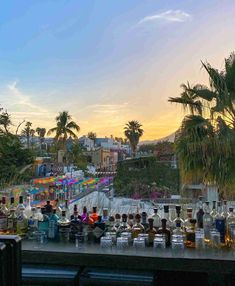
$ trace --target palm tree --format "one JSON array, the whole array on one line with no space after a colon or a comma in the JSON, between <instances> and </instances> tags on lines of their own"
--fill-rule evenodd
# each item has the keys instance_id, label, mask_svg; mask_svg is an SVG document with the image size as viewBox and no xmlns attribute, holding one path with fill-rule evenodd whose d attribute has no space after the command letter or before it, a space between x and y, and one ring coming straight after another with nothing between
<instances>
[{"instance_id":1,"label":"palm tree","mask_svg":"<svg viewBox=\"0 0 235 286\"><path fill-rule=\"evenodd\" d=\"M31 130L32 123L28 121L27 123L26 121L25 127L21 132L22 135L26 137L27 141L27 148L29 149L30 142L30 138L31 132L32 128Z\"/></svg>"},{"instance_id":2,"label":"palm tree","mask_svg":"<svg viewBox=\"0 0 235 286\"><path fill-rule=\"evenodd\" d=\"M124 133L128 140L129 140L130 146L132 150L133 157L137 156L136 155L137 146L139 142L140 137L143 135L144 131L141 127L143 126L138 122L139 121L133 120L127 123L124 128Z\"/></svg>"},{"instance_id":3,"label":"palm tree","mask_svg":"<svg viewBox=\"0 0 235 286\"><path fill-rule=\"evenodd\" d=\"M89 131L87 137L92 140L93 140L94 142L97 137L96 133L91 131L90 133Z\"/></svg>"},{"instance_id":4,"label":"palm tree","mask_svg":"<svg viewBox=\"0 0 235 286\"><path fill-rule=\"evenodd\" d=\"M46 130L47 129L38 127L37 126L36 131L40 139L40 147L42 150L42 145L44 141L44 138L46 134Z\"/></svg>"},{"instance_id":5,"label":"palm tree","mask_svg":"<svg viewBox=\"0 0 235 286\"><path fill-rule=\"evenodd\" d=\"M9 132L8 128L9 130L9 128L12 124L11 118L8 112L7 111L3 111L0 115L0 125L2 125L5 133L8 134ZM2 107L0 110L1 111L2 111Z\"/></svg>"},{"instance_id":6,"label":"palm tree","mask_svg":"<svg viewBox=\"0 0 235 286\"><path fill-rule=\"evenodd\" d=\"M73 138L77 138L77 136L74 132L73 130L79 132L80 128L74 121L71 121L72 118L71 115L69 115L68 111L63 111L59 113L59 114L56 118L56 127L52 128L49 130L48 130L47 134L49 137L52 133L56 133L55 138L57 142L57 144L60 140L62 143L62 147L65 151L66 144L66 141L68 137L68 135L72 137Z\"/></svg>"},{"instance_id":7,"label":"palm tree","mask_svg":"<svg viewBox=\"0 0 235 286\"><path fill-rule=\"evenodd\" d=\"M209 75L209 87L199 84L192 86L188 85L182 85L183 91L180 97L169 98L170 102L182 104L185 110L189 109L189 114L184 118L176 140L176 152L179 158L181 174L185 182L202 182L206 184L217 184L222 190L231 189L235 182L235 94L235 55L233 52L225 62L225 70L219 71L211 67L209 63L202 63L203 67Z\"/></svg>"}]
</instances>

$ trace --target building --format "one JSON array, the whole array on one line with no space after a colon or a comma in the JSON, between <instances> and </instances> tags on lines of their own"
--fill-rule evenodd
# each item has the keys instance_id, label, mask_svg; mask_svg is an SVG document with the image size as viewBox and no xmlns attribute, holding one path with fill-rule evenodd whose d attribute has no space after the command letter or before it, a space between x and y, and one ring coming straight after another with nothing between
<instances>
[{"instance_id":1,"label":"building","mask_svg":"<svg viewBox=\"0 0 235 286\"><path fill-rule=\"evenodd\" d=\"M87 151L93 150L95 146L94 142L95 141L91 139L86 136L83 136L79 138L79 142L81 146L87 149Z\"/></svg>"}]
</instances>

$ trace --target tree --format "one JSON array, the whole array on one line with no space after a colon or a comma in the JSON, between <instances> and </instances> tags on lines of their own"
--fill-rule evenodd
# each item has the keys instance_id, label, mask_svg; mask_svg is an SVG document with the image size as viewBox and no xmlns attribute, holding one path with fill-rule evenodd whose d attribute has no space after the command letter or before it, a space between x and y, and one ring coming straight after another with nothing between
<instances>
[{"instance_id":1,"label":"tree","mask_svg":"<svg viewBox=\"0 0 235 286\"><path fill-rule=\"evenodd\" d=\"M25 127L22 131L21 134L26 137L27 141L27 147L29 150L30 140L31 132L32 128L31 130L32 123L28 121L27 123L26 121Z\"/></svg>"},{"instance_id":2,"label":"tree","mask_svg":"<svg viewBox=\"0 0 235 286\"><path fill-rule=\"evenodd\" d=\"M70 120L72 119L71 115L69 115L68 111L63 111L59 113L59 114L56 118L56 127L52 128L49 130L48 130L47 134L49 137L52 133L56 133L55 138L58 144L60 141L62 145L62 147L65 151L66 145L66 141L68 137L68 135L72 137L73 138L77 138L77 136L74 132L73 130L74 130L78 132L80 131L80 127L73 121Z\"/></svg>"},{"instance_id":3,"label":"tree","mask_svg":"<svg viewBox=\"0 0 235 286\"><path fill-rule=\"evenodd\" d=\"M87 157L84 155L83 150L79 143L75 142L73 142L72 146L69 150L67 156L69 160L70 161L74 163L79 169L85 170L87 168L88 160L87 162Z\"/></svg>"},{"instance_id":4,"label":"tree","mask_svg":"<svg viewBox=\"0 0 235 286\"><path fill-rule=\"evenodd\" d=\"M47 129L38 127L37 126L36 131L40 139L40 147L42 150L42 145L44 142L46 131L46 130Z\"/></svg>"},{"instance_id":5,"label":"tree","mask_svg":"<svg viewBox=\"0 0 235 286\"><path fill-rule=\"evenodd\" d=\"M7 133L8 135L9 131L9 128L12 124L11 118L8 112L7 111L3 111L2 107L0 110L1 111L0 116L0 126L3 126L3 132Z\"/></svg>"},{"instance_id":6,"label":"tree","mask_svg":"<svg viewBox=\"0 0 235 286\"><path fill-rule=\"evenodd\" d=\"M209 87L199 84L192 86L188 83L186 85L182 85L183 91L180 97L169 98L170 102L178 103L183 105L184 109L189 111L182 123L176 139L176 152L179 158L181 174L185 182L202 182L206 184L217 184L222 191L231 190L235 184L235 103L235 55L233 52L225 61L225 69L221 71L211 67L210 63L202 63L203 67L209 76Z\"/></svg>"},{"instance_id":7,"label":"tree","mask_svg":"<svg viewBox=\"0 0 235 286\"><path fill-rule=\"evenodd\" d=\"M133 120L134 121L130 121L125 125L124 129L124 133L128 140L129 140L130 146L131 147L133 156L135 157L137 148L137 146L139 142L140 137L143 135L144 131L141 127L143 126L137 121Z\"/></svg>"},{"instance_id":8,"label":"tree","mask_svg":"<svg viewBox=\"0 0 235 286\"><path fill-rule=\"evenodd\" d=\"M96 133L95 133L91 131L90 133L89 131L87 137L92 140L93 140L94 142L97 137Z\"/></svg>"}]
</instances>

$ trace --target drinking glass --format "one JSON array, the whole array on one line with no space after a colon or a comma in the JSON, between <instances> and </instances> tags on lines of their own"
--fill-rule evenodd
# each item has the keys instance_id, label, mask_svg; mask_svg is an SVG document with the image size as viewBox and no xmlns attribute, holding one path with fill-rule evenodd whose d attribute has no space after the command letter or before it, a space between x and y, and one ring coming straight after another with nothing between
<instances>
[{"instance_id":1,"label":"drinking glass","mask_svg":"<svg viewBox=\"0 0 235 286\"><path fill-rule=\"evenodd\" d=\"M37 249L41 249L46 242L46 235L45 231L34 231L33 234L33 240L35 241L34 248Z\"/></svg>"},{"instance_id":2,"label":"drinking glass","mask_svg":"<svg viewBox=\"0 0 235 286\"><path fill-rule=\"evenodd\" d=\"M107 250L112 250L113 242L113 241L111 236L103 236L105 237L101 237L100 244L102 249Z\"/></svg>"},{"instance_id":3,"label":"drinking glass","mask_svg":"<svg viewBox=\"0 0 235 286\"><path fill-rule=\"evenodd\" d=\"M138 235L138 238L143 238L145 241L145 245L148 246L149 244L149 238L148 234L144 234L142 233Z\"/></svg>"},{"instance_id":4,"label":"drinking glass","mask_svg":"<svg viewBox=\"0 0 235 286\"><path fill-rule=\"evenodd\" d=\"M118 237L117 240L117 249L121 250L122 251L127 249L129 244L128 242L128 238L126 237Z\"/></svg>"},{"instance_id":5,"label":"drinking glass","mask_svg":"<svg viewBox=\"0 0 235 286\"><path fill-rule=\"evenodd\" d=\"M231 241L231 245L232 249L235 249L235 226L230 226L229 232L230 232Z\"/></svg>"},{"instance_id":6,"label":"drinking glass","mask_svg":"<svg viewBox=\"0 0 235 286\"><path fill-rule=\"evenodd\" d=\"M140 250L145 248L145 238L139 237L138 238L134 238L133 243L133 247L134 245L135 250Z\"/></svg>"},{"instance_id":7,"label":"drinking glass","mask_svg":"<svg viewBox=\"0 0 235 286\"><path fill-rule=\"evenodd\" d=\"M154 245L153 245L155 249L165 249L166 247L166 240L165 235L160 234L156 234L154 240Z\"/></svg>"},{"instance_id":8,"label":"drinking glass","mask_svg":"<svg viewBox=\"0 0 235 286\"><path fill-rule=\"evenodd\" d=\"M79 249L82 249L84 245L84 234L80 232L81 233L76 233L75 236L75 247Z\"/></svg>"},{"instance_id":9,"label":"drinking glass","mask_svg":"<svg viewBox=\"0 0 235 286\"><path fill-rule=\"evenodd\" d=\"M172 235L172 241L171 239L172 249L175 250L180 250L184 249L184 236L182 235Z\"/></svg>"},{"instance_id":10,"label":"drinking glass","mask_svg":"<svg viewBox=\"0 0 235 286\"><path fill-rule=\"evenodd\" d=\"M112 242L114 246L115 245L117 240L116 232L106 232L105 236L107 237L111 237L112 238Z\"/></svg>"},{"instance_id":11,"label":"drinking glass","mask_svg":"<svg viewBox=\"0 0 235 286\"><path fill-rule=\"evenodd\" d=\"M220 237L220 232L219 232L216 230L211 230L210 233L210 243L212 248L219 249L220 247L220 242L221 244Z\"/></svg>"},{"instance_id":12,"label":"drinking glass","mask_svg":"<svg viewBox=\"0 0 235 286\"><path fill-rule=\"evenodd\" d=\"M128 244L131 245L132 241L132 237L131 232L122 232L121 235L121 237L127 238L128 240Z\"/></svg>"},{"instance_id":13,"label":"drinking glass","mask_svg":"<svg viewBox=\"0 0 235 286\"><path fill-rule=\"evenodd\" d=\"M205 234L203 229L199 229L195 231L195 247L198 249L204 249L205 247Z\"/></svg>"},{"instance_id":14,"label":"drinking glass","mask_svg":"<svg viewBox=\"0 0 235 286\"><path fill-rule=\"evenodd\" d=\"M59 235L60 241L64 243L68 243L69 242L70 228L63 228L59 229Z\"/></svg>"}]
</instances>

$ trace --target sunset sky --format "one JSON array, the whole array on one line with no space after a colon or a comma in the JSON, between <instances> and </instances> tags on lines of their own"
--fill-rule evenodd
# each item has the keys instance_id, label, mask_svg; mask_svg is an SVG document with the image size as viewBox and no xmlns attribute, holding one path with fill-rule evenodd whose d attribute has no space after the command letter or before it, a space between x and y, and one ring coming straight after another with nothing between
<instances>
[{"instance_id":1,"label":"sunset sky","mask_svg":"<svg viewBox=\"0 0 235 286\"><path fill-rule=\"evenodd\" d=\"M123 136L123 127L128 120L136 120L141 122L145 131L143 139L156 139L169 135L179 127L183 114L180 107L167 102L168 97L180 95L180 84L188 81L192 83L207 83L207 77L201 66L201 60L210 62L214 66L222 70L224 60L235 48L234 30L235 26L235 0L229 0L144 0L37 0L5 0L0 2L0 104L9 111L15 124L23 119L33 122L33 127L52 128L55 124L54 118L60 110L68 110L81 128L80 136L92 130L99 136Z\"/></svg>"}]
</instances>

